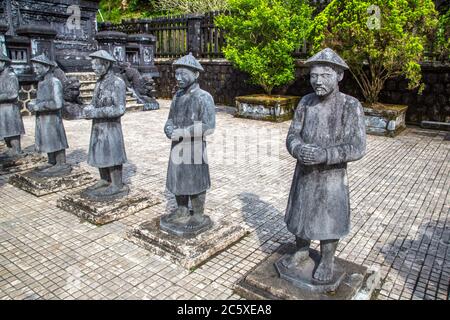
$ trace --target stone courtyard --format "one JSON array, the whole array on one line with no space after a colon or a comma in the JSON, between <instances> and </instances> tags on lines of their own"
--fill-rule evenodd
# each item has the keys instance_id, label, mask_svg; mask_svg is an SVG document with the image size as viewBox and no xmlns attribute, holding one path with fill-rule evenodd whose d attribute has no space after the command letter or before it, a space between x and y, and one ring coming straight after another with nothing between
<instances>
[{"instance_id":1,"label":"stone courtyard","mask_svg":"<svg viewBox=\"0 0 450 320\"><path fill-rule=\"evenodd\" d=\"M0 176L0 299L241 299L233 293L233 284L282 244L294 240L286 229L283 219L295 164L284 145L290 121L279 124L234 118L226 107L220 107L217 114L217 128L208 145L208 155L212 177L212 189L207 193L206 210L208 214L240 222L251 230L248 236L193 270L186 270L125 240L125 233L135 225L168 212L175 204L173 196L164 190L170 142L162 132L171 101L159 100L162 109L148 112L130 112L121 118L129 162L125 166L126 181L132 185L161 195L166 201L118 221L102 226L96 226L56 207L56 200L71 190L37 198L8 184L8 176ZM381 280L379 289L374 292L373 299L448 299L450 275L450 141L444 141L445 133L411 127L395 138L368 135L368 153L362 160L349 164L349 182L351 195L352 225L351 234L341 241L338 248L339 257L379 270ZM97 176L96 170L86 164L91 122L83 120L64 121L69 143L68 162L80 165ZM22 145L30 149L34 142L34 117L24 117L26 133Z\"/></svg>"}]
</instances>

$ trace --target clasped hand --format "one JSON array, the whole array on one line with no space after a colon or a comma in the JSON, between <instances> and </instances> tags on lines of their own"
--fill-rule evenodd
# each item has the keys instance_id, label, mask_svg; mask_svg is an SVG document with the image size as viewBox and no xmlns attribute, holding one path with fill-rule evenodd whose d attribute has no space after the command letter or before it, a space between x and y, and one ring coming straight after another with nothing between
<instances>
[{"instance_id":1,"label":"clasped hand","mask_svg":"<svg viewBox=\"0 0 450 320\"><path fill-rule=\"evenodd\" d=\"M322 148L319 146L312 144L308 144L300 147L299 154L299 160L300 160L306 165L314 165L324 163L326 162L327 158L326 150Z\"/></svg>"},{"instance_id":2,"label":"clasped hand","mask_svg":"<svg viewBox=\"0 0 450 320\"><path fill-rule=\"evenodd\" d=\"M96 108L92 105L87 105L87 106L83 108L82 112L83 118L88 119L92 119L94 115L95 109Z\"/></svg>"},{"instance_id":3,"label":"clasped hand","mask_svg":"<svg viewBox=\"0 0 450 320\"><path fill-rule=\"evenodd\" d=\"M31 100L31 101L27 103L26 108L31 112L36 112L37 110L37 106L36 108L37 101L35 100Z\"/></svg>"}]
</instances>

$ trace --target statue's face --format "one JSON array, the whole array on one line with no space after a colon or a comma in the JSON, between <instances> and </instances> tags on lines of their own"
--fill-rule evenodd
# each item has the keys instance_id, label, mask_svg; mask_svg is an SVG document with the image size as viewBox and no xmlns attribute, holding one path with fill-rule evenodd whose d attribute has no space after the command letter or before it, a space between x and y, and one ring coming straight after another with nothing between
<instances>
[{"instance_id":1,"label":"statue's face","mask_svg":"<svg viewBox=\"0 0 450 320\"><path fill-rule=\"evenodd\" d=\"M199 72L193 71L187 68L184 68L180 67L182 68L177 68L175 72L175 77L179 88L183 89L188 87L194 83L198 77L199 76Z\"/></svg>"},{"instance_id":2,"label":"statue's face","mask_svg":"<svg viewBox=\"0 0 450 320\"><path fill-rule=\"evenodd\" d=\"M48 72L50 70L50 66L45 65L40 63L32 63L33 67L33 69L39 80L43 78Z\"/></svg>"},{"instance_id":3,"label":"statue's face","mask_svg":"<svg viewBox=\"0 0 450 320\"><path fill-rule=\"evenodd\" d=\"M317 96L321 97L325 97L334 92L339 90L338 82L342 80L343 74L342 72L338 72L330 66L322 65L316 65L311 68L310 75L310 82Z\"/></svg>"},{"instance_id":4,"label":"statue's face","mask_svg":"<svg viewBox=\"0 0 450 320\"><path fill-rule=\"evenodd\" d=\"M0 72L1 72L5 69L6 65L6 62L2 61L0 61Z\"/></svg>"},{"instance_id":5,"label":"statue's face","mask_svg":"<svg viewBox=\"0 0 450 320\"><path fill-rule=\"evenodd\" d=\"M110 66L110 62L95 58L94 58L91 63L92 63L92 68L97 77L101 77L106 74Z\"/></svg>"}]
</instances>

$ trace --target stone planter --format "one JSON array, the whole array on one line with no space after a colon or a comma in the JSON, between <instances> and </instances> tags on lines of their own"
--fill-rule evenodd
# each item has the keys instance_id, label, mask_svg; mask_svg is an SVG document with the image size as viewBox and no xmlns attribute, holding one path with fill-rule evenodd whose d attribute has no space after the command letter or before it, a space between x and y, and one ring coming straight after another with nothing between
<instances>
[{"instance_id":1,"label":"stone planter","mask_svg":"<svg viewBox=\"0 0 450 320\"><path fill-rule=\"evenodd\" d=\"M242 96L236 97L236 104L237 110L236 117L277 122L280 122L292 119L295 110L301 98L297 96L285 96L275 95L257 94L255 95Z\"/></svg>"},{"instance_id":2,"label":"stone planter","mask_svg":"<svg viewBox=\"0 0 450 320\"><path fill-rule=\"evenodd\" d=\"M397 135L406 128L405 120L406 112L409 106L403 105L396 105L379 103L370 105L366 103L363 103L364 112L365 114L366 132L370 134L393 137Z\"/></svg>"}]
</instances>

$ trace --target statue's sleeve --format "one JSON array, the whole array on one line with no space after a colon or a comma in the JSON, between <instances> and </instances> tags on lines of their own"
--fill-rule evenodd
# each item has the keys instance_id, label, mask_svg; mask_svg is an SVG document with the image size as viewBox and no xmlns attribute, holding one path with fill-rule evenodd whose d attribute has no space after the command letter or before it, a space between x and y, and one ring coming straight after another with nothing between
<instances>
[{"instance_id":1,"label":"statue's sleeve","mask_svg":"<svg viewBox=\"0 0 450 320\"><path fill-rule=\"evenodd\" d=\"M305 111L305 107L302 99L299 104L295 111L293 119L290 126L286 140L286 146L288 151L294 158L298 159L298 153L301 146L305 143L301 137L301 132L303 128L304 117Z\"/></svg>"},{"instance_id":2,"label":"statue's sleeve","mask_svg":"<svg viewBox=\"0 0 450 320\"><path fill-rule=\"evenodd\" d=\"M174 96L172 100L169 112L168 118L166 122L164 127L164 131L167 137L167 138L171 139L172 133L174 128L173 119L173 109L175 106L176 96Z\"/></svg>"},{"instance_id":3,"label":"statue's sleeve","mask_svg":"<svg viewBox=\"0 0 450 320\"><path fill-rule=\"evenodd\" d=\"M92 118L116 118L120 117L125 114L126 110L126 89L125 84L123 80L115 80L113 86L114 84L114 89L111 93L112 105L93 108L94 112L93 110ZM96 102L101 103L101 100Z\"/></svg>"},{"instance_id":4,"label":"statue's sleeve","mask_svg":"<svg viewBox=\"0 0 450 320\"><path fill-rule=\"evenodd\" d=\"M200 107L200 112L199 117L200 121L186 128L188 133L190 137L203 137L214 133L216 120L215 117L215 104L212 96L208 94L209 95L204 95L200 97L199 101Z\"/></svg>"},{"instance_id":5,"label":"statue's sleeve","mask_svg":"<svg viewBox=\"0 0 450 320\"><path fill-rule=\"evenodd\" d=\"M18 97L19 87L19 83L18 78L14 75L10 75L7 80L8 81L7 86L5 91L0 93L0 102L15 102Z\"/></svg>"},{"instance_id":6,"label":"statue's sleeve","mask_svg":"<svg viewBox=\"0 0 450 320\"><path fill-rule=\"evenodd\" d=\"M348 136L348 142L340 145L326 148L327 158L327 164L331 165L359 160L365 155L366 147L366 132L363 108L359 101L355 101L353 106L343 106L350 109L348 123L346 127L351 132Z\"/></svg>"},{"instance_id":7,"label":"statue's sleeve","mask_svg":"<svg viewBox=\"0 0 450 320\"><path fill-rule=\"evenodd\" d=\"M51 99L49 100L39 101L36 105L37 112L38 111L49 111L62 109L64 104L63 91L63 89L61 81L56 78L55 77L52 81L52 90Z\"/></svg>"}]
</instances>

